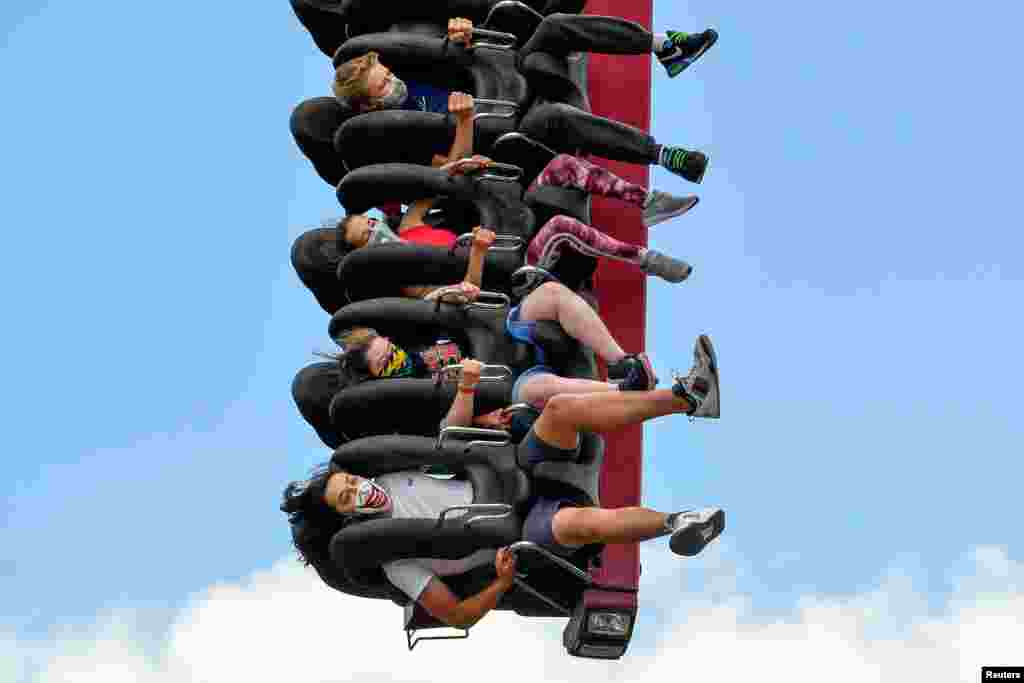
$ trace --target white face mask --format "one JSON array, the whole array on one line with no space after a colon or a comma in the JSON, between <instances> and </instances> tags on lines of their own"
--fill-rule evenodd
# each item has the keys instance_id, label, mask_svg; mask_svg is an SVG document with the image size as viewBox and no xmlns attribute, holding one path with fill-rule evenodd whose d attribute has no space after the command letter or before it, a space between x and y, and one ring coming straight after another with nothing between
<instances>
[{"instance_id":1,"label":"white face mask","mask_svg":"<svg viewBox=\"0 0 1024 683\"><path fill-rule=\"evenodd\" d=\"M360 484L357 493L354 514L365 515L378 514L388 512L392 509L392 502L388 493L382 488L369 479L364 479Z\"/></svg>"},{"instance_id":2,"label":"white face mask","mask_svg":"<svg viewBox=\"0 0 1024 683\"><path fill-rule=\"evenodd\" d=\"M401 80L393 76L393 86L390 93L377 99L380 108L387 109L396 109L401 107L405 102L408 97L408 89L406 84Z\"/></svg>"}]
</instances>

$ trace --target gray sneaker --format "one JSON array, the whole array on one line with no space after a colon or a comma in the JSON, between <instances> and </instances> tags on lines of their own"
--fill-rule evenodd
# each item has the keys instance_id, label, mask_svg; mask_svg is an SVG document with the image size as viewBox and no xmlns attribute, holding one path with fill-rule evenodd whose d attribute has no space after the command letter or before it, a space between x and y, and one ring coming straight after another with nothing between
<instances>
[{"instance_id":1,"label":"gray sneaker","mask_svg":"<svg viewBox=\"0 0 1024 683\"><path fill-rule=\"evenodd\" d=\"M688 511L679 513L674 520L674 527L670 539L670 549L676 554L686 556L694 556L700 553L707 545L721 534L725 526L725 520L724 511L719 508L704 508L699 510Z\"/></svg>"},{"instance_id":2,"label":"gray sneaker","mask_svg":"<svg viewBox=\"0 0 1024 683\"><path fill-rule=\"evenodd\" d=\"M699 198L695 195L680 197L656 190L651 190L644 204L642 217L643 223L648 228L685 213L698 204Z\"/></svg>"},{"instance_id":3,"label":"gray sneaker","mask_svg":"<svg viewBox=\"0 0 1024 683\"><path fill-rule=\"evenodd\" d=\"M647 274L659 277L669 282L678 283L687 279L693 271L692 266L684 261L666 255L648 248L640 265L641 270Z\"/></svg>"},{"instance_id":4,"label":"gray sneaker","mask_svg":"<svg viewBox=\"0 0 1024 683\"><path fill-rule=\"evenodd\" d=\"M695 343L694 354L694 365L686 376L677 376L672 390L676 396L686 399L693 408L688 414L693 417L720 418L719 376L716 355L710 339L707 335L700 335Z\"/></svg>"}]
</instances>

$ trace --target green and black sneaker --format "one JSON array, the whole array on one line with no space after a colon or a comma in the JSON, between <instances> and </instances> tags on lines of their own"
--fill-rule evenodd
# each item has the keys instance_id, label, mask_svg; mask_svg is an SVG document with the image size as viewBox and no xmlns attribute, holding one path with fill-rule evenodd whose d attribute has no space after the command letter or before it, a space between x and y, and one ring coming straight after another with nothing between
<instances>
[{"instance_id":1,"label":"green and black sneaker","mask_svg":"<svg viewBox=\"0 0 1024 683\"><path fill-rule=\"evenodd\" d=\"M711 48L717 42L718 34L714 29L710 28L701 33L690 34L683 32L671 31L667 32L668 39L656 56L665 68L669 76L673 78L679 75Z\"/></svg>"},{"instance_id":2,"label":"green and black sneaker","mask_svg":"<svg viewBox=\"0 0 1024 683\"><path fill-rule=\"evenodd\" d=\"M709 163L709 158L703 152L687 150L683 148L663 145L661 150L660 165L671 172L697 184L701 183Z\"/></svg>"}]
</instances>

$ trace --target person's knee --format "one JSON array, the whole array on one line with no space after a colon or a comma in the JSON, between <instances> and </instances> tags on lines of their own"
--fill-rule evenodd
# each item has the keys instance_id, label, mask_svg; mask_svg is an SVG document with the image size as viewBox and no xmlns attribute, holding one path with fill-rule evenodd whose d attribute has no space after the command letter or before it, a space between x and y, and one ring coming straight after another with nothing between
<instances>
[{"instance_id":1,"label":"person's knee","mask_svg":"<svg viewBox=\"0 0 1024 683\"><path fill-rule=\"evenodd\" d=\"M579 546L599 542L603 535L603 521L605 511L599 508L583 507L565 507L557 511L552 520L552 533L555 539L560 545L571 546Z\"/></svg>"},{"instance_id":2,"label":"person's knee","mask_svg":"<svg viewBox=\"0 0 1024 683\"><path fill-rule=\"evenodd\" d=\"M547 419L549 423L561 427L572 427L575 423L575 416L577 397L571 394L558 394L548 398L544 408L543 414Z\"/></svg>"},{"instance_id":3,"label":"person's knee","mask_svg":"<svg viewBox=\"0 0 1024 683\"><path fill-rule=\"evenodd\" d=\"M551 386L551 375L542 374L535 377L531 377L524 383L519 392L518 400L527 403L541 410L545 407L547 400L552 395Z\"/></svg>"}]
</instances>

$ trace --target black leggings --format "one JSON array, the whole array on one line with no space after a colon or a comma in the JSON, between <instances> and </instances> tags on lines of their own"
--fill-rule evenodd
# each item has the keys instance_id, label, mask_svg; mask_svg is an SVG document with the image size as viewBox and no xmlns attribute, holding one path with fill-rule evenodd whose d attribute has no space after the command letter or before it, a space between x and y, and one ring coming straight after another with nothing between
<instances>
[{"instance_id":1,"label":"black leggings","mask_svg":"<svg viewBox=\"0 0 1024 683\"><path fill-rule=\"evenodd\" d=\"M604 158L643 165L655 164L659 161L660 146L653 137L641 130L620 122L594 115L572 106L559 103L547 103L532 108L522 120L518 131L560 152L574 153L578 150Z\"/></svg>"},{"instance_id":2,"label":"black leggings","mask_svg":"<svg viewBox=\"0 0 1024 683\"><path fill-rule=\"evenodd\" d=\"M533 52L545 52L563 58L572 52L585 52L630 55L651 53L653 36L639 24L617 17L594 16L558 13L546 16L520 51L521 59Z\"/></svg>"}]
</instances>

